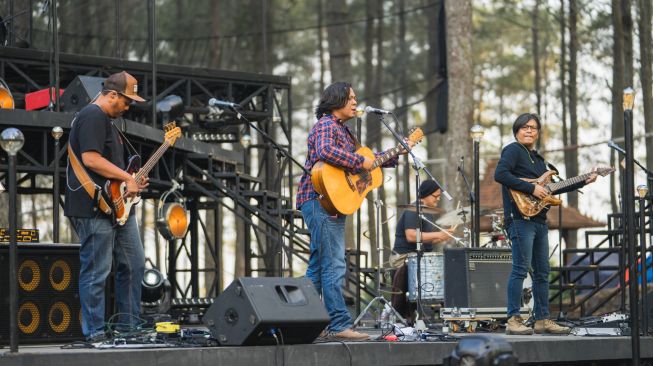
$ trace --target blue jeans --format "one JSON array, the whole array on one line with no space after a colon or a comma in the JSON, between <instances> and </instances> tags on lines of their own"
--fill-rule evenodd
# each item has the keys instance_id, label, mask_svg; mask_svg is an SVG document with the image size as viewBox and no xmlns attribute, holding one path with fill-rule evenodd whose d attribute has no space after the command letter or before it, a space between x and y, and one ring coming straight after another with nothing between
<instances>
[{"instance_id":1,"label":"blue jeans","mask_svg":"<svg viewBox=\"0 0 653 366\"><path fill-rule=\"evenodd\" d=\"M346 306L342 290L342 285L346 270L345 261L345 216L333 217L328 214L317 200L311 200L304 203L301 208L302 215L310 231L311 237L310 247L311 252L306 275L313 283L317 290L322 296L323 301L330 317L329 331L337 333L352 327L352 318Z\"/></svg>"},{"instance_id":2,"label":"blue jeans","mask_svg":"<svg viewBox=\"0 0 653 366\"><path fill-rule=\"evenodd\" d=\"M104 333L105 319L105 288L106 280L110 273L113 259L115 267L115 294L117 313L121 314L115 321L126 328L135 325L140 314L141 284L144 272L145 262L144 252L139 235L138 224L134 214L130 215L124 226L113 228L110 220L99 213L95 218L70 217L81 243L80 252L80 267L79 288L80 300L82 311L82 332L87 337L93 337Z\"/></svg>"},{"instance_id":3,"label":"blue jeans","mask_svg":"<svg viewBox=\"0 0 653 366\"><path fill-rule=\"evenodd\" d=\"M550 270L549 262L548 231L548 225L527 220L515 220L507 225L508 234L512 243L512 269L508 283L508 307L507 312L508 316L519 315L523 286L523 281L526 277L530 266L533 270L532 277L533 285L532 289L534 302L534 319L539 320L549 318L548 278Z\"/></svg>"}]
</instances>

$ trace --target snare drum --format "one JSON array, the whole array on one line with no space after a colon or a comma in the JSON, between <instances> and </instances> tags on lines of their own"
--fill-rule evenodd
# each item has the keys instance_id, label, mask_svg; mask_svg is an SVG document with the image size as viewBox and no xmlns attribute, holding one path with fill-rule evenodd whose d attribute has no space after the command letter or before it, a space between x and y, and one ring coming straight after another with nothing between
<instances>
[{"instance_id":1,"label":"snare drum","mask_svg":"<svg viewBox=\"0 0 653 366\"><path fill-rule=\"evenodd\" d=\"M444 300L444 258L442 253L424 253L421 258L420 269L421 293L421 300ZM406 260L408 273L408 292L407 297L409 301L417 301L418 294L417 273L417 253L412 253L408 255Z\"/></svg>"}]
</instances>

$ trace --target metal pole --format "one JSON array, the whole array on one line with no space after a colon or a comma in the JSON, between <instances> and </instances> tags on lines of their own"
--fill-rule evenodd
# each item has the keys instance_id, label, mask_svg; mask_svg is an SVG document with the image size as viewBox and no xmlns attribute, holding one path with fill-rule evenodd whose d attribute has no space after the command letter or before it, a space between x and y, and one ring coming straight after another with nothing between
<instances>
[{"instance_id":1,"label":"metal pole","mask_svg":"<svg viewBox=\"0 0 653 366\"><path fill-rule=\"evenodd\" d=\"M636 245L634 201L634 169L633 134L632 111L634 95L632 88L627 88L624 92L624 132L626 156L624 200L624 213L626 220L626 242L628 247L629 299L631 334L632 365L639 365L640 349L639 316L637 296L636 257Z\"/></svg>"},{"instance_id":2,"label":"metal pole","mask_svg":"<svg viewBox=\"0 0 653 366\"><path fill-rule=\"evenodd\" d=\"M480 142L475 139L473 144L474 154L474 197L473 220L473 247L480 247L480 188L479 155L479 148Z\"/></svg>"},{"instance_id":3,"label":"metal pole","mask_svg":"<svg viewBox=\"0 0 653 366\"><path fill-rule=\"evenodd\" d=\"M152 72L151 104L152 108L151 112L152 114L152 126L156 128L157 121L156 114L157 90L157 84L156 45L156 28L155 5L155 0L149 0L149 31L150 49L150 53Z\"/></svg>"},{"instance_id":4,"label":"metal pole","mask_svg":"<svg viewBox=\"0 0 653 366\"><path fill-rule=\"evenodd\" d=\"M59 208L60 192L60 175L59 158L60 138L63 133L62 127L53 127L52 134L55 140L54 145L54 155L53 166L54 170L53 175L53 243L59 243L59 229L60 223L59 216L60 206Z\"/></svg>"},{"instance_id":5,"label":"metal pole","mask_svg":"<svg viewBox=\"0 0 653 366\"><path fill-rule=\"evenodd\" d=\"M9 221L10 243L9 259L10 259L9 277L10 287L10 352L14 353L18 353L18 338L17 329L18 307L17 252L17 238L16 233L17 227L16 219L17 214L16 209L17 204L16 154L9 154L9 191Z\"/></svg>"},{"instance_id":6,"label":"metal pole","mask_svg":"<svg viewBox=\"0 0 653 366\"><path fill-rule=\"evenodd\" d=\"M55 91L55 95L54 99L56 107L55 111L60 112L60 72L59 57L60 55L58 33L58 27L57 0L52 0L51 4L52 8L53 20L53 43L54 61Z\"/></svg>"},{"instance_id":7,"label":"metal pole","mask_svg":"<svg viewBox=\"0 0 653 366\"><path fill-rule=\"evenodd\" d=\"M648 314L647 310L648 306L647 301L647 278L646 255L647 253L646 248L645 215L646 217L645 207L646 197L640 195L639 200L639 206L640 210L639 214L640 218L640 252L641 270L639 271L641 275L641 287L643 290L641 297L642 309L642 325L643 335L646 336L648 332Z\"/></svg>"}]
</instances>

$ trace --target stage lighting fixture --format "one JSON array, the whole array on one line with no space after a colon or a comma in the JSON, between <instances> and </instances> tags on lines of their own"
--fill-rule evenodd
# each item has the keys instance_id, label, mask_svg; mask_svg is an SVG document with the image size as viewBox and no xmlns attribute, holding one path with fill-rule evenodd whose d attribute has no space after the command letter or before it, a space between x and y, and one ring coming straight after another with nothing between
<instances>
[{"instance_id":1,"label":"stage lighting fixture","mask_svg":"<svg viewBox=\"0 0 653 366\"><path fill-rule=\"evenodd\" d=\"M163 124L170 122L177 119L183 114L184 110L184 104L182 98L176 95L169 95L164 98L156 102L156 111L161 117Z\"/></svg>"},{"instance_id":2,"label":"stage lighting fixture","mask_svg":"<svg viewBox=\"0 0 653 366\"><path fill-rule=\"evenodd\" d=\"M162 299L164 290L164 278L160 271L156 269L152 268L145 270L142 282L142 292L141 299L145 302L154 303Z\"/></svg>"},{"instance_id":3,"label":"stage lighting fixture","mask_svg":"<svg viewBox=\"0 0 653 366\"><path fill-rule=\"evenodd\" d=\"M9 87L5 81L1 78L0 79L0 109L14 109L14 100L9 88Z\"/></svg>"},{"instance_id":4,"label":"stage lighting fixture","mask_svg":"<svg viewBox=\"0 0 653 366\"><path fill-rule=\"evenodd\" d=\"M173 180L173 187L162 195L159 201L158 208L158 218L156 224L157 228L162 236L167 240L182 239L185 235L189 226L189 222L186 208L184 204L184 198L177 190L182 187L177 182ZM171 194L176 197L176 202L166 202L167 199Z\"/></svg>"},{"instance_id":5,"label":"stage lighting fixture","mask_svg":"<svg viewBox=\"0 0 653 366\"><path fill-rule=\"evenodd\" d=\"M512 347L506 340L499 336L479 335L462 337L455 349L452 351L451 355L443 359L443 366L514 366L518 365L518 359L513 353Z\"/></svg>"}]
</instances>

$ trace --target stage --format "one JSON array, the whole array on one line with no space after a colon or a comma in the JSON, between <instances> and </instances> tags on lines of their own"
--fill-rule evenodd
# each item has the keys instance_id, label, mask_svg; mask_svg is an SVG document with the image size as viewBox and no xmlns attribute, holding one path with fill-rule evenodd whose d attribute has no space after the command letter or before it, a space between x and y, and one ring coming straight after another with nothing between
<instances>
[{"instance_id":1,"label":"stage","mask_svg":"<svg viewBox=\"0 0 653 366\"><path fill-rule=\"evenodd\" d=\"M329 365L440 365L456 346L456 342L391 342L372 341L343 343L329 342L303 345L281 346L180 348L150 349L61 349L59 345L22 346L18 354L10 355L7 347L1 349L0 366L49 365L80 365L107 366L111 365L134 366L223 365L286 365L290 366ZM496 337L504 337L512 346L521 364L580 364L615 365L630 358L631 345L629 337L612 337L546 336L541 335L525 336L507 336L496 332ZM653 337L641 337L641 360L653 360ZM463 338L470 334L455 334Z\"/></svg>"}]
</instances>

